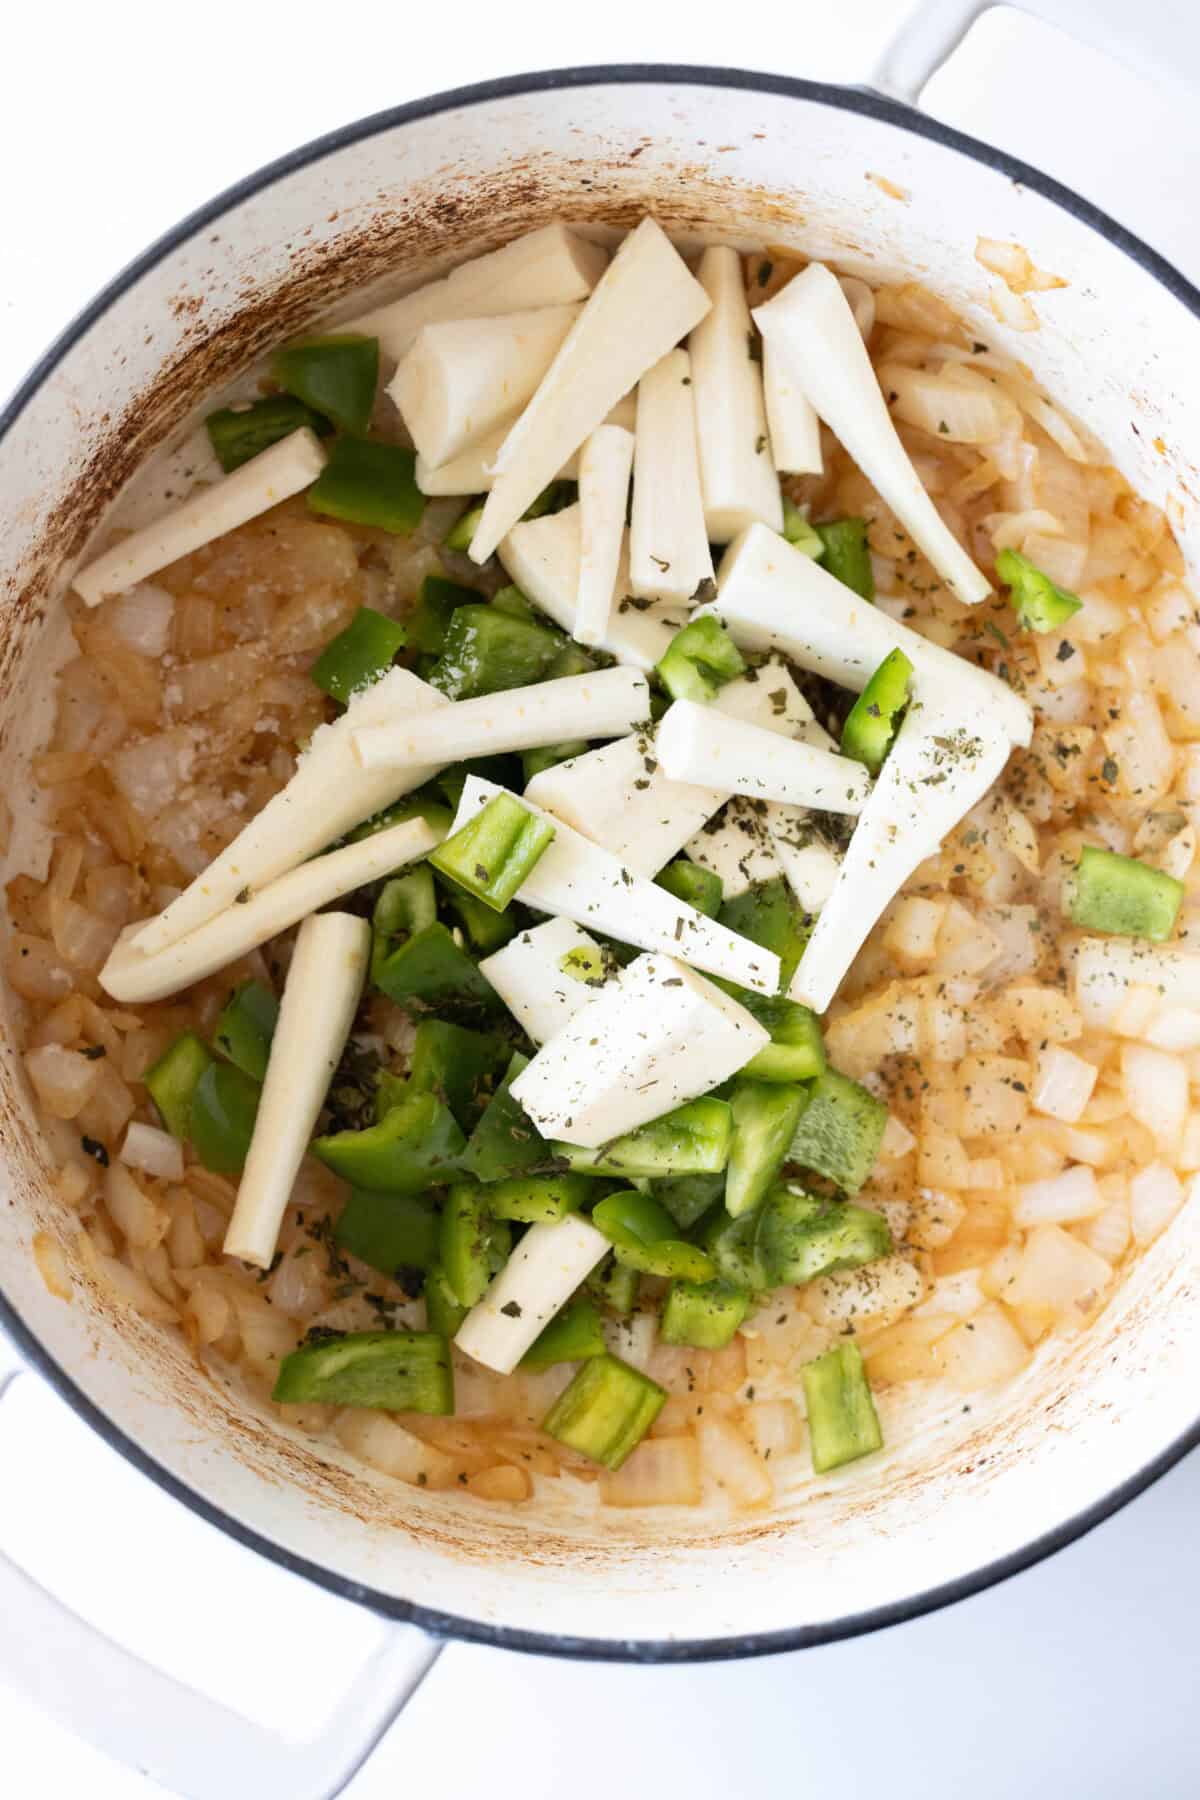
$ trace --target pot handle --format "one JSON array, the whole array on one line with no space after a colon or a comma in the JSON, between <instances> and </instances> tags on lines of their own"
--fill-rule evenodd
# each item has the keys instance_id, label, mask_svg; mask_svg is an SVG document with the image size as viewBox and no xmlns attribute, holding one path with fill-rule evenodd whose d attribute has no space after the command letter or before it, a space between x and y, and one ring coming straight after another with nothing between
<instances>
[{"instance_id":1,"label":"pot handle","mask_svg":"<svg viewBox=\"0 0 1200 1800\"><path fill-rule=\"evenodd\" d=\"M397 1625L369 1658L318 1737L294 1745L151 1666L84 1621L0 1551L0 1677L78 1737L187 1800L229 1800L240 1795L286 1796L286 1800L334 1800L358 1771L435 1665L444 1644L414 1627ZM0 1405L7 1387L23 1373L11 1347L0 1335Z\"/></svg>"},{"instance_id":2,"label":"pot handle","mask_svg":"<svg viewBox=\"0 0 1200 1800\"><path fill-rule=\"evenodd\" d=\"M1058 28L1158 84L1178 81L1189 61L1183 24L1184 8L1173 0L1143 0L1141 7L1131 7L1128 0L922 0L907 17L880 57L868 85L918 107L923 88L959 47L971 27L986 13L1004 8L1028 14Z\"/></svg>"}]
</instances>

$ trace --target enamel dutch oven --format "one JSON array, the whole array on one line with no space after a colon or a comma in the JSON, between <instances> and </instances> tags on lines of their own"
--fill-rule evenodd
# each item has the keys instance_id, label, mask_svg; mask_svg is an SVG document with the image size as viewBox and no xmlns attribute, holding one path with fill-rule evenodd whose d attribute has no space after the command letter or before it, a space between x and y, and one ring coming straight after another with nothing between
<instances>
[{"instance_id":1,"label":"enamel dutch oven","mask_svg":"<svg viewBox=\"0 0 1200 1800\"><path fill-rule=\"evenodd\" d=\"M6 795L19 819L29 785L20 771L43 709L64 580L111 504L155 451L178 439L208 397L281 339L365 289L381 296L558 216L596 229L628 225L649 209L680 239L791 247L871 279L924 281L1032 368L1051 393L1098 434L1138 490L1167 508L1186 547L1200 547L1200 488L1186 446L1200 442L1200 295L1146 246L1056 183L877 94L729 71L660 67L575 70L506 80L402 106L315 142L234 188L161 240L92 304L39 364L6 413L0 443L0 728ZM19 1679L81 1729L183 1793L332 1793L411 1691L446 1635L529 1651L653 1662L750 1655L826 1642L929 1611L1029 1565L1122 1506L1200 1438L1194 1371L1200 1366L1200 1207L1186 1206L1088 1333L1049 1345L1017 1382L970 1412L936 1394L887 1408L888 1449L864 1463L782 1494L770 1514L595 1515L560 1493L529 1509L499 1509L386 1481L200 1377L185 1344L81 1291L69 1307L46 1292L29 1251L35 1229L59 1230L42 1141L8 1036L0 1050L0 1323L22 1356L143 1473L230 1535L323 1586L410 1626L374 1664L319 1743L296 1753L107 1646L0 1559L0 1612L24 1659ZM1019 337L996 326L974 250L978 235L1017 242L1069 284L1042 307L1042 329ZM206 1742L203 1786L187 1746Z\"/></svg>"}]
</instances>

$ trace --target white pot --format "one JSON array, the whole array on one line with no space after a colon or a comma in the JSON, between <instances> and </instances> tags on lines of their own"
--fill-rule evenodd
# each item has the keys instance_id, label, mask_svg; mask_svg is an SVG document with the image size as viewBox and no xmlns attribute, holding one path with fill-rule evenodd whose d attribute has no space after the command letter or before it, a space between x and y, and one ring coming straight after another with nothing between
<instances>
[{"instance_id":1,"label":"white pot","mask_svg":"<svg viewBox=\"0 0 1200 1800\"><path fill-rule=\"evenodd\" d=\"M873 94L732 72L637 69L529 76L409 105L318 141L226 194L154 247L87 310L33 374L6 417L0 447L0 671L7 798L19 809L27 784L17 777L63 581L116 494L153 450L178 438L202 401L279 339L376 279L397 287L556 216L598 225L627 224L648 208L683 238L791 246L872 278L914 277L946 296L985 338L1029 362L1050 393L1097 432L1137 489L1168 509L1184 542L1200 548L1200 487L1186 448L1200 439L1200 295L1146 247L1052 182ZM769 1515L598 1516L566 1490L540 1510L511 1511L389 1483L295 1434L225 1389L201 1383L183 1343L80 1293L70 1307L48 1295L29 1256L33 1230L64 1228L48 1189L40 1135L7 1042L0 1073L0 1321L25 1355L115 1447L208 1520L325 1586L432 1632L563 1654L657 1660L749 1654L822 1642L918 1614L1030 1564L1121 1506L1198 1439L1195 1370L1200 1366L1199 1209L1187 1206L1087 1334L1055 1343L999 1398L966 1411L956 1400L924 1401L921 1423L883 1397L889 1448L881 1456L787 1494ZM1042 329L1020 337L997 326L974 250L978 235L1017 242L1069 284L1039 302Z\"/></svg>"}]
</instances>

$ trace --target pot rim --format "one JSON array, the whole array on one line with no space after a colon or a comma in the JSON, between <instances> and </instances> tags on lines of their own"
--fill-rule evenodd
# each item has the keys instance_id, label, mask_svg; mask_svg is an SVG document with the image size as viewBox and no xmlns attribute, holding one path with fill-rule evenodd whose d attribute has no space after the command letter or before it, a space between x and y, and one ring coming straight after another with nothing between
<instances>
[{"instance_id":1,"label":"pot rim","mask_svg":"<svg viewBox=\"0 0 1200 1800\"><path fill-rule=\"evenodd\" d=\"M971 1573L899 1601L817 1625L709 1639L604 1639L517 1629L429 1608L348 1579L278 1545L207 1500L151 1457L90 1399L36 1337L0 1288L0 1327L53 1389L106 1443L165 1492L236 1541L291 1572L390 1620L415 1626L438 1638L475 1642L495 1648L572 1659L649 1664L674 1664L747 1658L824 1645L907 1622L984 1591L1082 1537L1141 1494L1200 1443L1200 1418L1145 1466L1066 1522ZM1026 186L1085 224L1130 258L1200 320L1200 290L1163 256L1093 203L1035 167L867 87L852 87L726 67L631 63L536 71L449 90L392 107L337 128L272 161L190 213L117 274L53 341L0 412L0 445L44 383L95 322L147 272L242 202L263 193L278 181L346 148L402 125L455 109L565 88L670 84L754 92L823 105L879 121L933 142Z\"/></svg>"}]
</instances>

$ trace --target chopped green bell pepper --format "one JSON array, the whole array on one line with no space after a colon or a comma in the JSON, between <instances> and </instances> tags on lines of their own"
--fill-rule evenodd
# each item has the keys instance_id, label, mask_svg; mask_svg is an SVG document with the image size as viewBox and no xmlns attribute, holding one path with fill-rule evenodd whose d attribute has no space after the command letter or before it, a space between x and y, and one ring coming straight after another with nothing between
<instances>
[{"instance_id":1,"label":"chopped green bell pepper","mask_svg":"<svg viewBox=\"0 0 1200 1800\"><path fill-rule=\"evenodd\" d=\"M727 989L752 1016L771 1033L771 1043L755 1054L741 1072L743 1076L759 1081L786 1083L809 1080L821 1073L827 1064L818 1018L810 1009L781 995L767 996L728 984Z\"/></svg>"},{"instance_id":2,"label":"chopped green bell pepper","mask_svg":"<svg viewBox=\"0 0 1200 1800\"><path fill-rule=\"evenodd\" d=\"M720 875L685 857L669 863L655 878L655 883L705 916L714 919L719 915L723 898L723 883Z\"/></svg>"},{"instance_id":3,"label":"chopped green bell pepper","mask_svg":"<svg viewBox=\"0 0 1200 1800\"><path fill-rule=\"evenodd\" d=\"M1102 848L1083 846L1078 866L1063 878L1063 906L1073 924L1089 929L1161 942L1171 938L1186 891L1182 881L1139 861Z\"/></svg>"},{"instance_id":4,"label":"chopped green bell pepper","mask_svg":"<svg viewBox=\"0 0 1200 1800\"><path fill-rule=\"evenodd\" d=\"M224 472L229 474L296 430L306 427L323 436L332 432L331 424L293 395L270 395L249 405L223 408L208 416L205 422L209 440Z\"/></svg>"},{"instance_id":5,"label":"chopped green bell pepper","mask_svg":"<svg viewBox=\"0 0 1200 1800\"><path fill-rule=\"evenodd\" d=\"M439 1244L439 1265L453 1294L461 1305L470 1308L482 1298L494 1276L507 1260L511 1250L511 1228L507 1222L493 1218L488 1210L485 1190L472 1183L457 1183L448 1192L442 1208Z\"/></svg>"},{"instance_id":6,"label":"chopped green bell pepper","mask_svg":"<svg viewBox=\"0 0 1200 1800\"><path fill-rule=\"evenodd\" d=\"M791 1185L776 1188L768 1198L761 1215L758 1237L759 1253L770 1285L802 1285L837 1269L860 1267L890 1253L894 1245L885 1215L846 1201L811 1196Z\"/></svg>"},{"instance_id":7,"label":"chopped green bell pepper","mask_svg":"<svg viewBox=\"0 0 1200 1800\"><path fill-rule=\"evenodd\" d=\"M354 696L387 673L406 638L405 628L396 621L372 608L360 607L349 626L330 642L310 670L310 677L316 686L345 706Z\"/></svg>"},{"instance_id":8,"label":"chopped green bell pepper","mask_svg":"<svg viewBox=\"0 0 1200 1800\"><path fill-rule=\"evenodd\" d=\"M521 1175L553 1164L554 1158L551 1148L511 1094L512 1084L529 1059L517 1052L512 1056L504 1078L471 1136L462 1159L462 1167L480 1181L489 1184Z\"/></svg>"},{"instance_id":9,"label":"chopped green bell pepper","mask_svg":"<svg viewBox=\"0 0 1200 1800\"><path fill-rule=\"evenodd\" d=\"M351 332L307 338L277 350L271 362L271 375L278 385L347 432L361 435L367 431L374 405L379 369L379 340Z\"/></svg>"},{"instance_id":10,"label":"chopped green bell pepper","mask_svg":"<svg viewBox=\"0 0 1200 1800\"><path fill-rule=\"evenodd\" d=\"M640 1176L653 1177L703 1173L718 1173L726 1167L732 1135L732 1113L727 1103L709 1096L689 1103L595 1150L558 1142L552 1148L574 1172L622 1176L629 1179Z\"/></svg>"},{"instance_id":11,"label":"chopped green bell pepper","mask_svg":"<svg viewBox=\"0 0 1200 1800\"><path fill-rule=\"evenodd\" d=\"M829 1179L846 1192L857 1192L868 1178L875 1164L888 1118L887 1106L867 1089L829 1067L811 1085L809 1102L800 1117L789 1153L790 1160Z\"/></svg>"},{"instance_id":12,"label":"chopped green bell pepper","mask_svg":"<svg viewBox=\"0 0 1200 1800\"><path fill-rule=\"evenodd\" d=\"M554 825L506 793L498 793L466 824L439 845L428 857L432 866L498 913L505 909L555 837Z\"/></svg>"},{"instance_id":13,"label":"chopped green bell pepper","mask_svg":"<svg viewBox=\"0 0 1200 1800\"><path fill-rule=\"evenodd\" d=\"M841 753L865 765L872 775L878 774L892 745L908 702L913 665L902 650L894 648L876 669L846 718L841 737Z\"/></svg>"},{"instance_id":14,"label":"chopped green bell pepper","mask_svg":"<svg viewBox=\"0 0 1200 1800\"><path fill-rule=\"evenodd\" d=\"M216 1173L231 1176L240 1174L252 1139L261 1091L259 1083L230 1063L212 1062L201 1074L192 1092L189 1121L189 1134L198 1157L205 1167Z\"/></svg>"},{"instance_id":15,"label":"chopped green bell pepper","mask_svg":"<svg viewBox=\"0 0 1200 1800\"><path fill-rule=\"evenodd\" d=\"M359 842L393 826L417 818L423 819L434 831L443 835L450 830L453 815L449 808L440 802L434 793L427 787L406 796L364 821L347 834L347 842Z\"/></svg>"},{"instance_id":16,"label":"chopped green bell pepper","mask_svg":"<svg viewBox=\"0 0 1200 1800\"><path fill-rule=\"evenodd\" d=\"M714 699L721 686L745 672L746 663L723 625L712 614L694 619L676 633L657 667L658 676L673 699L685 699L705 703Z\"/></svg>"},{"instance_id":17,"label":"chopped green bell pepper","mask_svg":"<svg viewBox=\"0 0 1200 1800\"><path fill-rule=\"evenodd\" d=\"M672 1217L676 1226L682 1231L689 1231L724 1194L725 1174L701 1174L655 1179L650 1186L653 1195Z\"/></svg>"},{"instance_id":18,"label":"chopped green bell pepper","mask_svg":"<svg viewBox=\"0 0 1200 1800\"><path fill-rule=\"evenodd\" d=\"M735 1085L731 1103L733 1118L733 1135L726 1175L725 1202L727 1211L733 1218L757 1208L774 1182L787 1155L807 1099L805 1091L797 1086L740 1080Z\"/></svg>"},{"instance_id":19,"label":"chopped green bell pepper","mask_svg":"<svg viewBox=\"0 0 1200 1800\"><path fill-rule=\"evenodd\" d=\"M674 1220L651 1195L631 1189L612 1194L592 1207L591 1221L613 1245L617 1261L642 1273L669 1278L677 1277L698 1282L710 1280L716 1272L713 1262L702 1249L677 1237Z\"/></svg>"},{"instance_id":20,"label":"chopped green bell pepper","mask_svg":"<svg viewBox=\"0 0 1200 1800\"><path fill-rule=\"evenodd\" d=\"M475 775L511 792L521 786L519 757L503 754L470 759L451 765L440 773L436 779L438 786L451 806L457 811L468 776Z\"/></svg>"},{"instance_id":21,"label":"chopped green bell pepper","mask_svg":"<svg viewBox=\"0 0 1200 1800\"><path fill-rule=\"evenodd\" d=\"M482 1190L488 1210L493 1217L528 1224L559 1222L570 1213L576 1211L597 1192L596 1183L585 1176L568 1174L550 1174L512 1177L487 1186Z\"/></svg>"},{"instance_id":22,"label":"chopped green bell pepper","mask_svg":"<svg viewBox=\"0 0 1200 1800\"><path fill-rule=\"evenodd\" d=\"M407 537L420 522L427 501L415 482L415 453L401 447L346 435L335 440L325 468L307 494L307 507L316 513Z\"/></svg>"},{"instance_id":23,"label":"chopped green bell pepper","mask_svg":"<svg viewBox=\"0 0 1200 1800\"><path fill-rule=\"evenodd\" d=\"M780 992L786 992L805 948L811 931L811 922L802 910L785 878L781 876L755 884L723 905L718 916L720 923L780 957L781 965Z\"/></svg>"},{"instance_id":24,"label":"chopped green bell pepper","mask_svg":"<svg viewBox=\"0 0 1200 1800\"><path fill-rule=\"evenodd\" d=\"M882 1448L882 1433L858 1345L845 1343L802 1366L801 1373L806 1402L813 1471L823 1473Z\"/></svg>"},{"instance_id":25,"label":"chopped green bell pepper","mask_svg":"<svg viewBox=\"0 0 1200 1800\"><path fill-rule=\"evenodd\" d=\"M456 944L451 931L443 924L437 921L372 962L372 978L376 986L399 1005L412 1007L465 1008L472 1012L497 1009L498 997L469 955Z\"/></svg>"},{"instance_id":26,"label":"chopped green bell pepper","mask_svg":"<svg viewBox=\"0 0 1200 1800\"><path fill-rule=\"evenodd\" d=\"M719 1276L732 1286L755 1294L771 1286L759 1247L760 1212L747 1212L733 1219L722 1203L703 1219L693 1235L710 1258Z\"/></svg>"},{"instance_id":27,"label":"chopped green bell pepper","mask_svg":"<svg viewBox=\"0 0 1200 1800\"><path fill-rule=\"evenodd\" d=\"M414 1194L451 1180L458 1169L466 1141L450 1109L432 1093L410 1092L373 1127L318 1137L312 1141L311 1152L350 1185L377 1193Z\"/></svg>"},{"instance_id":28,"label":"chopped green bell pepper","mask_svg":"<svg viewBox=\"0 0 1200 1800\"><path fill-rule=\"evenodd\" d=\"M437 1258L439 1227L437 1212L423 1197L412 1194L390 1194L354 1189L334 1228L334 1244L391 1278L403 1282L404 1272L427 1270Z\"/></svg>"},{"instance_id":29,"label":"chopped green bell pepper","mask_svg":"<svg viewBox=\"0 0 1200 1800\"><path fill-rule=\"evenodd\" d=\"M511 940L520 928L520 922L515 909L511 907L498 913L453 882L438 875L438 883L445 906L454 916L467 939L474 955L480 958L493 954Z\"/></svg>"},{"instance_id":30,"label":"chopped green bell pepper","mask_svg":"<svg viewBox=\"0 0 1200 1800\"><path fill-rule=\"evenodd\" d=\"M478 502L461 514L449 531L443 541L445 548L452 551L466 553L469 548L483 514L484 502Z\"/></svg>"},{"instance_id":31,"label":"chopped green bell pepper","mask_svg":"<svg viewBox=\"0 0 1200 1800\"><path fill-rule=\"evenodd\" d=\"M428 681L452 700L466 699L535 683L544 679L559 650L559 639L542 626L516 618L485 604L458 605L449 619L439 660L429 674Z\"/></svg>"},{"instance_id":32,"label":"chopped green bell pepper","mask_svg":"<svg viewBox=\"0 0 1200 1800\"><path fill-rule=\"evenodd\" d=\"M409 1062L408 1084L412 1091L433 1093L448 1106L462 1129L469 1132L477 1122L509 1062L512 1046L499 1035L471 1030L447 1021L426 1018L417 1025Z\"/></svg>"},{"instance_id":33,"label":"chopped green bell pepper","mask_svg":"<svg viewBox=\"0 0 1200 1800\"><path fill-rule=\"evenodd\" d=\"M524 1368L545 1368L561 1362L582 1361L605 1354L606 1344L600 1315L595 1305L583 1295L577 1295L548 1323L521 1360L520 1366Z\"/></svg>"},{"instance_id":34,"label":"chopped green bell pepper","mask_svg":"<svg viewBox=\"0 0 1200 1800\"><path fill-rule=\"evenodd\" d=\"M409 643L416 651L437 657L441 653L453 614L459 607L479 603L480 595L477 590L438 575L428 575L422 580L416 604L406 619Z\"/></svg>"},{"instance_id":35,"label":"chopped green bell pepper","mask_svg":"<svg viewBox=\"0 0 1200 1800\"><path fill-rule=\"evenodd\" d=\"M585 1288L605 1309L619 1316L626 1316L632 1313L637 1303L641 1278L638 1271L618 1262L613 1254L609 1253L586 1280Z\"/></svg>"},{"instance_id":36,"label":"chopped green bell pepper","mask_svg":"<svg viewBox=\"0 0 1200 1800\"><path fill-rule=\"evenodd\" d=\"M817 530L799 508L785 497L783 501L783 535L786 541L815 560L820 560L825 555L825 545Z\"/></svg>"},{"instance_id":37,"label":"chopped green bell pepper","mask_svg":"<svg viewBox=\"0 0 1200 1800\"><path fill-rule=\"evenodd\" d=\"M272 1397L276 1402L373 1408L389 1411L448 1415L454 1412L453 1373L447 1340L431 1332L390 1331L353 1333L303 1346L283 1359Z\"/></svg>"},{"instance_id":38,"label":"chopped green bell pepper","mask_svg":"<svg viewBox=\"0 0 1200 1800\"><path fill-rule=\"evenodd\" d=\"M1042 633L1047 633L1060 627L1081 609L1083 603L1076 595L1060 587L1023 555L1012 549L1003 549L996 558L998 577L1010 589L1013 606L1021 626Z\"/></svg>"},{"instance_id":39,"label":"chopped green bell pepper","mask_svg":"<svg viewBox=\"0 0 1200 1800\"><path fill-rule=\"evenodd\" d=\"M718 1277L703 1283L675 1280L668 1291L660 1323L660 1336L663 1343L716 1350L729 1345L750 1309L751 1299L749 1294Z\"/></svg>"},{"instance_id":40,"label":"chopped green bell pepper","mask_svg":"<svg viewBox=\"0 0 1200 1800\"><path fill-rule=\"evenodd\" d=\"M522 752L521 756L524 779L526 785L537 775L552 767L586 753L589 747L588 740L572 740L555 745L545 746ZM552 669L548 674L549 679L553 674Z\"/></svg>"},{"instance_id":41,"label":"chopped green bell pepper","mask_svg":"<svg viewBox=\"0 0 1200 1800\"><path fill-rule=\"evenodd\" d=\"M817 524L815 530L824 548L823 567L868 602L874 602L875 584L867 537L867 522L861 518L845 518L840 520Z\"/></svg>"},{"instance_id":42,"label":"chopped green bell pepper","mask_svg":"<svg viewBox=\"0 0 1200 1800\"><path fill-rule=\"evenodd\" d=\"M510 584L499 590L493 597L491 603L493 607L513 617L526 621L539 622L537 613L519 587Z\"/></svg>"},{"instance_id":43,"label":"chopped green bell pepper","mask_svg":"<svg viewBox=\"0 0 1200 1800\"><path fill-rule=\"evenodd\" d=\"M614 1472L619 1468L650 1428L666 1400L666 1391L634 1368L605 1352L585 1361L543 1421L542 1429L551 1437Z\"/></svg>"},{"instance_id":44,"label":"chopped green bell pepper","mask_svg":"<svg viewBox=\"0 0 1200 1800\"><path fill-rule=\"evenodd\" d=\"M213 1044L217 1052L260 1083L265 1077L280 1005L272 991L262 982L250 979L235 990L216 1021Z\"/></svg>"},{"instance_id":45,"label":"chopped green bell pepper","mask_svg":"<svg viewBox=\"0 0 1200 1800\"><path fill-rule=\"evenodd\" d=\"M448 1339L453 1339L470 1310L459 1302L451 1287L439 1262L434 1262L425 1274L424 1291L428 1328Z\"/></svg>"},{"instance_id":46,"label":"chopped green bell pepper","mask_svg":"<svg viewBox=\"0 0 1200 1800\"><path fill-rule=\"evenodd\" d=\"M192 1097L202 1076L215 1060L207 1046L194 1032L186 1032L176 1039L160 1057L147 1069L142 1078L168 1131L180 1140L190 1137Z\"/></svg>"}]
</instances>

